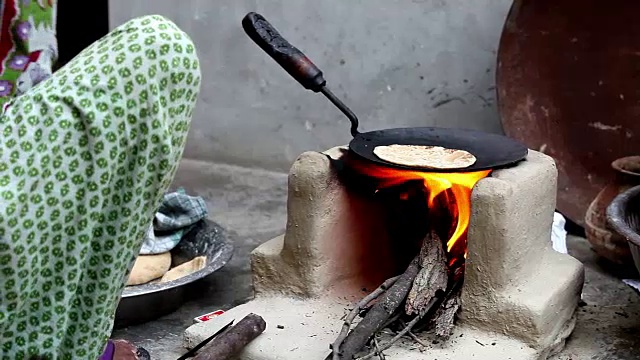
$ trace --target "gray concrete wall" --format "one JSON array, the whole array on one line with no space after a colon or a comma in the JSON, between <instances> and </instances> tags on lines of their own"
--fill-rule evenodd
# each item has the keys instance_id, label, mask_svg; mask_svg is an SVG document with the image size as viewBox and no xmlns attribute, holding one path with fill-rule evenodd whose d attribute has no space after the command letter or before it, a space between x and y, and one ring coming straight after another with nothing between
<instances>
[{"instance_id":1,"label":"gray concrete wall","mask_svg":"<svg viewBox=\"0 0 640 360\"><path fill-rule=\"evenodd\" d=\"M110 0L110 23L112 28L136 16L155 13L167 16L193 37L201 60L203 73L202 89L185 156L201 160L286 171L297 156L305 150L321 150L349 142L349 121L321 95L306 91L247 38L240 25L242 17L249 11L260 12L292 43L308 55L324 72L329 86L361 117L361 131L395 127L430 125L479 129L494 132L501 132L495 104L494 74L496 52L502 26L511 0L353 0L347 1L275 0L271 1L203 0Z\"/></svg>"}]
</instances>

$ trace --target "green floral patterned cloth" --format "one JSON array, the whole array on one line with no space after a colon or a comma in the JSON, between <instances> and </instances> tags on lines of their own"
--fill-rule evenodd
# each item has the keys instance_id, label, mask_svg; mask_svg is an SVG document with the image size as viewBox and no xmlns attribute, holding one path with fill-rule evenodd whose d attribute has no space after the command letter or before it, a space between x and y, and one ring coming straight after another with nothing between
<instances>
[{"instance_id":1,"label":"green floral patterned cloth","mask_svg":"<svg viewBox=\"0 0 640 360\"><path fill-rule=\"evenodd\" d=\"M189 37L171 22L160 16L148 16L133 20L119 27L84 51L49 78L8 103L0 119L0 359L21 359L36 355L48 359L97 359L102 352L112 328L114 314L127 276L139 251L146 231L173 177L182 154L200 84L200 69L195 49Z\"/></svg>"}]
</instances>

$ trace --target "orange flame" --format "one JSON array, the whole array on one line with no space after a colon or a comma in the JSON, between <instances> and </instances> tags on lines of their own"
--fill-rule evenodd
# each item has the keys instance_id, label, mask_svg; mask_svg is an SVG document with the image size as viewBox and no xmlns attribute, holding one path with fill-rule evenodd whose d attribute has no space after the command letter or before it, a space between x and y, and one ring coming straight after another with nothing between
<instances>
[{"instance_id":1,"label":"orange flame","mask_svg":"<svg viewBox=\"0 0 640 360\"><path fill-rule=\"evenodd\" d=\"M375 165L358 161L349 164L358 172L364 175L372 177L379 181L378 188L385 188L402 184L412 180L422 180L428 191L428 207L436 211L436 198L442 194L450 201L447 209L456 221L455 229L447 242L447 251L451 252L454 247L466 234L469 224L471 213L471 193L474 186L479 180L488 176L492 170L461 173L439 173L397 169ZM448 189L454 198L449 200L449 193ZM463 253L466 258L466 245Z\"/></svg>"}]
</instances>

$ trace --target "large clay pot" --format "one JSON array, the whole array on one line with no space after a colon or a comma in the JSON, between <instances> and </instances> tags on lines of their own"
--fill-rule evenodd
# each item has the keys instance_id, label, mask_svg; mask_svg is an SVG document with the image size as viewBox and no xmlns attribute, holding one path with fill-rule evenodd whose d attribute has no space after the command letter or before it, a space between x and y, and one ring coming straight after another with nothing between
<instances>
[{"instance_id":1,"label":"large clay pot","mask_svg":"<svg viewBox=\"0 0 640 360\"><path fill-rule=\"evenodd\" d=\"M631 253L626 239L610 228L606 220L606 209L614 198L619 194L632 187L640 184L640 156L630 156L617 159L610 164L616 173L613 181L603 188L592 202L587 210L585 217L585 222L586 234L588 239L596 253L605 258L615 263L627 265L632 265L633 261Z\"/></svg>"}]
</instances>

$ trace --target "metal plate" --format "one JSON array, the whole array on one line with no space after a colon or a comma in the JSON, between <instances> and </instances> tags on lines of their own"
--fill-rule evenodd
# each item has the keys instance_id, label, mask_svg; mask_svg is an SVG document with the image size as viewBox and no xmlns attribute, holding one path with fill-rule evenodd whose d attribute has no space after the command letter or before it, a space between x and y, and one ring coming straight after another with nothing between
<instances>
[{"instance_id":1,"label":"metal plate","mask_svg":"<svg viewBox=\"0 0 640 360\"><path fill-rule=\"evenodd\" d=\"M233 245L227 241L222 228L214 222L206 220L198 224L187 233L176 248L172 249L172 266L174 267L198 256L207 255L206 266L201 270L181 278L164 283L152 283L134 286L126 286L117 309L115 319L115 327L120 328L150 321L177 310L185 300L185 294L187 286L210 275L225 266L232 257L234 249Z\"/></svg>"},{"instance_id":2,"label":"metal plate","mask_svg":"<svg viewBox=\"0 0 640 360\"><path fill-rule=\"evenodd\" d=\"M499 168L514 164L524 159L528 152L527 147L520 143L505 136L471 130L430 127L416 127L414 128L404 128L388 129L358 134L349 144L350 151L370 161L389 167L412 170L420 170L432 172L467 172ZM465 150L473 154L478 160L470 167L455 169L437 169L410 167L391 163L378 158L373 152L374 147L394 144L411 145L439 146L450 148Z\"/></svg>"},{"instance_id":3,"label":"metal plate","mask_svg":"<svg viewBox=\"0 0 640 360\"><path fill-rule=\"evenodd\" d=\"M499 49L497 75L498 101L502 124L507 135L523 142L530 148L538 149L555 158L559 172L558 187L558 209L575 222L582 224L588 205L613 176L610 163L619 157L640 154L640 39L640 21L636 18L640 11L640 2L631 0L604 1L590 0L516 0L513 5L504 27Z\"/></svg>"}]
</instances>

